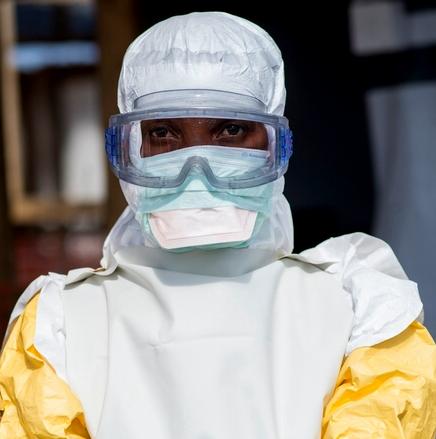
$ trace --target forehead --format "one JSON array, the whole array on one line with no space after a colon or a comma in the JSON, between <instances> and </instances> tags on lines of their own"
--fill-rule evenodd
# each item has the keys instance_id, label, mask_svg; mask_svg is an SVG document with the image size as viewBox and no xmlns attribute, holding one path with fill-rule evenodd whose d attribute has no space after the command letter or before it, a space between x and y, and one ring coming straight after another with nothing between
<instances>
[{"instance_id":1,"label":"forehead","mask_svg":"<svg viewBox=\"0 0 436 439\"><path fill-rule=\"evenodd\" d=\"M230 119L210 118L174 118L170 119L154 119L141 121L141 130L151 130L160 127L165 127L177 129L181 131L208 131L220 129L229 125L241 126L252 131L257 131L262 124L250 121L242 121Z\"/></svg>"}]
</instances>

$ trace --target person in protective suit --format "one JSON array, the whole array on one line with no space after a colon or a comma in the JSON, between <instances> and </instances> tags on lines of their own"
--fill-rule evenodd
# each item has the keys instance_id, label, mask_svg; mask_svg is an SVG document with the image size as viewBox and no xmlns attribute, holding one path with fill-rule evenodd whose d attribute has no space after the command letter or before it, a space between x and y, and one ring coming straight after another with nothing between
<instances>
[{"instance_id":1,"label":"person in protective suit","mask_svg":"<svg viewBox=\"0 0 436 439\"><path fill-rule=\"evenodd\" d=\"M387 243L360 232L330 239L299 254L293 254L293 229L290 207L283 194L285 172L292 152L292 135L284 111L284 67L279 49L267 33L251 22L225 13L212 12L173 17L150 28L132 43L125 54L118 89L119 114L112 117L106 133L106 150L112 170L118 175L128 205L105 241L100 269L74 269L65 276L51 273L35 280L24 292L13 311L0 362L0 387L3 415L0 425L0 438L192 439L379 438L432 439L436 429L436 346L422 323L422 307L416 284L408 279Z\"/></svg>"}]
</instances>

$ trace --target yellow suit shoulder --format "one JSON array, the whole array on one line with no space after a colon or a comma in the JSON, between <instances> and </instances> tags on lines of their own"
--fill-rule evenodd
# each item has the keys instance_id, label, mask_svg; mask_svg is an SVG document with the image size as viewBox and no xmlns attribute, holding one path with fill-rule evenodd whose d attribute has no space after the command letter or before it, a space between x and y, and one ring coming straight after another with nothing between
<instances>
[{"instance_id":1,"label":"yellow suit shoulder","mask_svg":"<svg viewBox=\"0 0 436 439\"><path fill-rule=\"evenodd\" d=\"M371 347L359 348L352 352L345 360L340 371L334 393L326 407L323 422L323 439L359 439L375 437L382 439L433 439L436 431L436 347L432 338L424 326L416 321L400 334L388 340Z\"/></svg>"},{"instance_id":2,"label":"yellow suit shoulder","mask_svg":"<svg viewBox=\"0 0 436 439\"><path fill-rule=\"evenodd\" d=\"M31 438L85 439L90 437L86 428L83 410L79 401L73 394L67 383L57 376L55 371L34 346L35 327L39 294L36 294L28 303L23 312L14 322L0 356L0 394L3 413L0 425L0 438L26 439Z\"/></svg>"}]
</instances>

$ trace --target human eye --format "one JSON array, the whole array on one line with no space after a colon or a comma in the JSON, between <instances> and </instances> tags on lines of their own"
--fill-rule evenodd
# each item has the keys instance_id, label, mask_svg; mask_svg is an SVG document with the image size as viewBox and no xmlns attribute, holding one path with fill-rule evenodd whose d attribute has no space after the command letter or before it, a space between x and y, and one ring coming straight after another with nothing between
<instances>
[{"instance_id":1,"label":"human eye","mask_svg":"<svg viewBox=\"0 0 436 439\"><path fill-rule=\"evenodd\" d=\"M141 125L142 137L151 141L161 141L167 139L174 139L178 137L178 133L179 131L173 121L165 119L154 119L149 120L145 120L141 121Z\"/></svg>"},{"instance_id":2,"label":"human eye","mask_svg":"<svg viewBox=\"0 0 436 439\"><path fill-rule=\"evenodd\" d=\"M245 134L246 132L246 127L244 126L240 123L233 122L229 122L222 125L220 130L218 133L218 137L221 138L232 137L241 136Z\"/></svg>"},{"instance_id":3,"label":"human eye","mask_svg":"<svg viewBox=\"0 0 436 439\"><path fill-rule=\"evenodd\" d=\"M268 139L266 130L264 124L259 122L240 120L222 120L216 124L214 131L213 143L217 145L245 148L260 149L267 149L268 145Z\"/></svg>"},{"instance_id":4,"label":"human eye","mask_svg":"<svg viewBox=\"0 0 436 439\"><path fill-rule=\"evenodd\" d=\"M151 156L171 151L180 147L180 131L175 124L167 120L159 120L146 120L141 122L142 139L141 156Z\"/></svg>"},{"instance_id":5,"label":"human eye","mask_svg":"<svg viewBox=\"0 0 436 439\"><path fill-rule=\"evenodd\" d=\"M175 138L176 134L168 127L164 125L161 125L149 128L148 133L149 137L153 139L166 139Z\"/></svg>"}]
</instances>

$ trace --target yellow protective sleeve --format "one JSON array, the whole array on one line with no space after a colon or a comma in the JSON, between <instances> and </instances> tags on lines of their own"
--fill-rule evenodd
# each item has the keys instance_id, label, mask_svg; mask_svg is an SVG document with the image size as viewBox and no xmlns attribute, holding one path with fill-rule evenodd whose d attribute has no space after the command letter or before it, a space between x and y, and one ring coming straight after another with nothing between
<instances>
[{"instance_id":1,"label":"yellow protective sleeve","mask_svg":"<svg viewBox=\"0 0 436 439\"><path fill-rule=\"evenodd\" d=\"M433 439L436 431L436 347L428 331L419 323L415 322L400 334L389 340L368 348L359 348L352 352L345 360L340 371L334 393L325 410L322 439Z\"/></svg>"},{"instance_id":2,"label":"yellow protective sleeve","mask_svg":"<svg viewBox=\"0 0 436 439\"><path fill-rule=\"evenodd\" d=\"M54 370L36 349L33 343L36 319L36 313L39 295L35 295L27 305L23 313L15 322L4 347L0 359L0 392L3 414L0 423L0 439L81 439L90 438L85 425L83 410L80 403L65 382L57 376Z\"/></svg>"}]
</instances>

